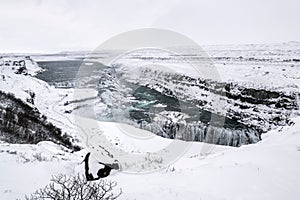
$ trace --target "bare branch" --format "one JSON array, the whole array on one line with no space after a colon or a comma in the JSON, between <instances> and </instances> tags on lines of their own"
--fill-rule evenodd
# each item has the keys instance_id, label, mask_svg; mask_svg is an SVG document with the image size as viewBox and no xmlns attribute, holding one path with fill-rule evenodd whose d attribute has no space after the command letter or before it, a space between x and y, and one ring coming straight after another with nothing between
<instances>
[{"instance_id":1,"label":"bare branch","mask_svg":"<svg viewBox=\"0 0 300 200\"><path fill-rule=\"evenodd\" d=\"M89 182L85 180L84 176L77 175L72 177L67 176L62 174L58 174L60 175L53 176L50 183L44 188L38 190L29 196L25 196L25 200L58 200L62 199L67 200L114 200L122 194L122 189L118 194L114 194L113 190L117 183L115 182L104 180Z\"/></svg>"}]
</instances>

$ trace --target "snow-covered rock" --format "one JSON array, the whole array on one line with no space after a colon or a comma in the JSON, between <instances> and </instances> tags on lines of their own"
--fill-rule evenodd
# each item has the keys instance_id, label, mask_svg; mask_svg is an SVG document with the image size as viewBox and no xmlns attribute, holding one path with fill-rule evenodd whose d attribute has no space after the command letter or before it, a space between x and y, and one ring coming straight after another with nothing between
<instances>
[{"instance_id":1,"label":"snow-covered rock","mask_svg":"<svg viewBox=\"0 0 300 200\"><path fill-rule=\"evenodd\" d=\"M128 123L147 130L164 137L181 139L185 140L202 141L226 145L238 146L259 141L262 133L277 127L292 124L290 118L299 114L299 86L295 84L284 84L291 80L285 76L285 70L281 76L283 84L274 77L265 78L263 74L257 73L258 69L252 67L263 62L271 73L272 74L279 70L273 66L273 62L259 57L253 59L241 57L234 58L239 54L228 53L228 57L213 56L205 59L196 57L192 55L179 56L169 53L151 49L142 49L124 56L116 60L111 66L104 69L99 81L98 90L102 108L104 103L107 107L99 112L99 119L108 118L121 122ZM199 65L207 66L207 60L211 59L208 67L229 75L226 80L222 81L224 74L220 74L219 79L212 79L205 77L186 61L190 59L198 60ZM186 112L190 116L180 122L173 122L174 118L170 118L166 111L179 112L179 114ZM297 65L294 70L297 74L298 64L295 60L299 54L295 54L288 64L282 60L277 61L277 65L282 64L282 67L292 69L292 65ZM242 70L243 74L236 70L237 76L230 76L232 68ZM157 104L161 104L164 100L165 105L157 110ZM279 53L279 58L286 58ZM257 51L253 50L255 54L251 56L256 56ZM239 76L243 76L243 80L240 80ZM216 61L216 66L212 65Z\"/></svg>"}]
</instances>

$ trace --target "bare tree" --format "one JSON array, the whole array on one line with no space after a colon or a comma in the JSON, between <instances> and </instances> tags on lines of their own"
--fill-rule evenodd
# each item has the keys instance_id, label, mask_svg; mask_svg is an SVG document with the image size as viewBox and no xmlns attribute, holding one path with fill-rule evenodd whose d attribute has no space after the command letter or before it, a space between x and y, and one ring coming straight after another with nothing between
<instances>
[{"instance_id":1,"label":"bare tree","mask_svg":"<svg viewBox=\"0 0 300 200\"><path fill-rule=\"evenodd\" d=\"M29 196L24 197L27 200L113 200L117 198L121 195L122 191L121 188L118 194L113 194L113 188L117 185L116 182L100 179L102 180L91 182L87 181L84 177L80 175L68 177L68 176L61 174L53 177L52 176L51 183L44 188L38 190Z\"/></svg>"}]
</instances>

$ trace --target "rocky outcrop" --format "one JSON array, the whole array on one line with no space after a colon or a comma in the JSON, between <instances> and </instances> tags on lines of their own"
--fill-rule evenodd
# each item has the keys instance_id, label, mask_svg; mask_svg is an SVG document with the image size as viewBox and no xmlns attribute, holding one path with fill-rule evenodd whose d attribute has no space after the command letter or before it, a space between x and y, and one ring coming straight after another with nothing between
<instances>
[{"instance_id":1,"label":"rocky outcrop","mask_svg":"<svg viewBox=\"0 0 300 200\"><path fill-rule=\"evenodd\" d=\"M164 137L189 141L200 141L210 143L233 146L255 143L259 141L262 133L279 126L291 124L290 117L299 110L298 101L298 94L294 92L275 91L264 88L255 88L245 85L234 83L228 83L218 82L206 79L196 78L180 74L164 72L147 68L140 68L138 74L138 78L134 78L123 69L118 71L118 68L108 68L103 71L98 88L100 101L108 106L105 113L111 113L112 119L119 122L128 123L140 128L147 130ZM222 115L212 104L217 102L224 113ZM117 115L121 115L126 118L119 118L113 117L112 109L117 110ZM129 115L119 113L123 112L129 112Z\"/></svg>"},{"instance_id":2,"label":"rocky outcrop","mask_svg":"<svg viewBox=\"0 0 300 200\"><path fill-rule=\"evenodd\" d=\"M146 80L137 84L143 85L156 90L162 92L168 96L184 100L193 104L200 108L216 113L218 112L212 105L212 101L217 100L228 118L232 119L249 126L254 126L259 132L265 132L273 128L292 123L289 119L291 115L298 111L299 107L298 102L298 93L296 92L273 91L266 88L253 88L253 87L236 83L225 83L199 78L193 78L188 76L168 73L169 74L155 72L148 68L149 69L142 69L140 74L146 77L140 77L139 80ZM192 87L199 95L195 96L190 91Z\"/></svg>"}]
</instances>

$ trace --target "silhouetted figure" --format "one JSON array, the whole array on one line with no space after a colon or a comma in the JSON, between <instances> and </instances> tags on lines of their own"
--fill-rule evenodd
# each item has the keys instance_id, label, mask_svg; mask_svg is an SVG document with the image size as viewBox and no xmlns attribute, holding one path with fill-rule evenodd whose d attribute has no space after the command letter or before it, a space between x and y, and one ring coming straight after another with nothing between
<instances>
[{"instance_id":1,"label":"silhouetted figure","mask_svg":"<svg viewBox=\"0 0 300 200\"><path fill-rule=\"evenodd\" d=\"M97 174L98 178L102 178L107 177L110 173L112 168L106 165L105 166L105 167L101 169L98 170Z\"/></svg>"},{"instance_id":2,"label":"silhouetted figure","mask_svg":"<svg viewBox=\"0 0 300 200\"><path fill-rule=\"evenodd\" d=\"M119 168L118 164L114 163L115 164L107 164L100 162L99 163L104 165L104 168L99 169L97 173L98 178L97 176L96 178L90 173L89 172L89 163L88 165L90 153L88 153L83 161L85 162L85 174L87 181L91 181L98 180L101 178L107 177L110 173L112 169L114 169L118 170Z\"/></svg>"}]
</instances>

